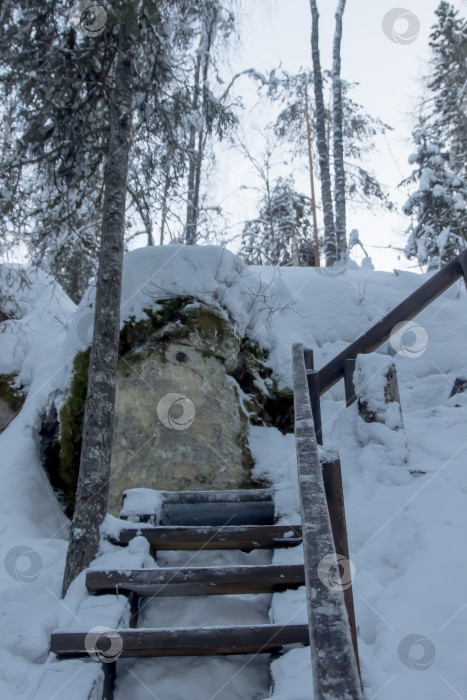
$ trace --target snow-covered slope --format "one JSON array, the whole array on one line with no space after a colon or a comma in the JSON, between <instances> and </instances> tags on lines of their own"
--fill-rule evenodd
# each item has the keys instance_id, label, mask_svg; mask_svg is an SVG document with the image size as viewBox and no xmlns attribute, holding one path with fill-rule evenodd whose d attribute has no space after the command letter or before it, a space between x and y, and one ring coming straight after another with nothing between
<instances>
[{"instance_id":1,"label":"snow-covered slope","mask_svg":"<svg viewBox=\"0 0 467 700\"><path fill-rule=\"evenodd\" d=\"M455 378L466 373L467 301L464 285L459 282L416 318L411 331L390 350L397 367L408 450L407 462L397 461L382 436L364 431L355 406L345 409L342 381L322 398L325 446L340 449L344 482L351 555L356 571L354 590L365 695L383 700L435 700L465 696L467 677L464 665L467 563L465 536L467 529L466 394L448 399ZM53 665L56 683L43 679L50 630L59 625L78 624L74 616L91 615L95 625L123 612L93 606L86 614L80 581L72 591L73 600L58 600L66 545L66 525L40 467L35 431L48 394L66 383L66 361L88 338L91 291L73 316L73 306L63 298L58 308L47 305L39 294L36 313L32 299L28 349L14 367L30 387L26 406L0 437L2 479L0 523L3 566L1 573L4 632L0 641L0 696L7 698L35 698L43 700L78 697L90 672L89 664ZM315 367L321 367L422 283L423 276L403 272L395 274L352 268L339 275L316 269L245 268L236 258L215 248L166 247L136 251L127 256L122 315L139 315L150 297L184 294L224 305L241 328L271 350L270 363L282 384L291 384L291 343L299 341L315 350ZM266 697L269 680L265 666L229 658L219 661L125 662L116 698L132 697L171 700L190 697L251 700ZM283 436L274 429L253 427L250 440L258 474L266 474L277 484L281 514L290 522L297 518L294 436ZM265 617L264 597L239 608L238 600L212 601L209 611L199 600L147 611L147 620L176 620L178 624L242 623L242 615ZM274 699L299 700L310 697L309 650L295 650L273 663ZM302 591L275 595L270 614L275 623L307 619ZM3 366L13 367L11 340L0 339ZM295 560L300 553L285 550L275 554L276 560ZM107 566L116 552L107 548L103 553ZM138 548L126 557L145 556Z\"/></svg>"}]
</instances>

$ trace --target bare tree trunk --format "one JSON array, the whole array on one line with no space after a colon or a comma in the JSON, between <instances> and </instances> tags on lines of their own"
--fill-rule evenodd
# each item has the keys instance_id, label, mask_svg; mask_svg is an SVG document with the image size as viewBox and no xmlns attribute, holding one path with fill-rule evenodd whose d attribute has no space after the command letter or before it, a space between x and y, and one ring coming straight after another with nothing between
<instances>
[{"instance_id":1,"label":"bare tree trunk","mask_svg":"<svg viewBox=\"0 0 467 700\"><path fill-rule=\"evenodd\" d=\"M130 144L132 89L132 30L134 26L133 2L125 3L128 10L121 19L118 55L112 105L108 157L104 176L105 192L102 227L102 237L97 278L94 333L91 351L80 465L75 507L63 583L63 596L76 576L96 557L99 545L99 528L106 514L109 483L114 413L116 373L118 354L122 268L124 243L125 204Z\"/></svg>"},{"instance_id":2,"label":"bare tree trunk","mask_svg":"<svg viewBox=\"0 0 467 700\"><path fill-rule=\"evenodd\" d=\"M318 229L316 207L316 201L314 181L314 173L312 151L311 126L310 122L309 105L308 92L305 87L305 102L307 131L308 155L309 163L310 180L311 192L311 204L313 223L314 260L316 268L320 266L320 257L319 246Z\"/></svg>"},{"instance_id":3,"label":"bare tree trunk","mask_svg":"<svg viewBox=\"0 0 467 700\"><path fill-rule=\"evenodd\" d=\"M168 211L168 199L170 183L170 165L167 165L165 169L165 176L163 196L162 202L161 213L160 240L160 245L164 245L164 236L167 217Z\"/></svg>"},{"instance_id":4,"label":"bare tree trunk","mask_svg":"<svg viewBox=\"0 0 467 700\"><path fill-rule=\"evenodd\" d=\"M198 223L202 165L204 156L205 134L204 123L194 133L194 137L192 142L190 131L190 144L193 148L190 152L190 162L188 196L187 221L185 238L188 245L196 244ZM217 21L217 14L215 11L201 38L195 73L195 91L196 105L199 101L200 83L200 76L202 83L202 96L203 120L207 98L206 89L211 58L212 39ZM198 143L196 148L196 139Z\"/></svg>"},{"instance_id":5,"label":"bare tree trunk","mask_svg":"<svg viewBox=\"0 0 467 700\"><path fill-rule=\"evenodd\" d=\"M329 147L326 135L326 120L319 46L319 15L316 0L310 0L310 4L312 19L312 28L311 41L316 112L316 121L317 141L321 180L324 226L324 247L327 266L331 266L337 261L337 250L330 171L329 154Z\"/></svg>"},{"instance_id":6,"label":"bare tree trunk","mask_svg":"<svg viewBox=\"0 0 467 700\"><path fill-rule=\"evenodd\" d=\"M195 244L196 233L194 230L194 199L196 172L196 163L197 159L196 148L196 143L197 129L194 120L190 126L190 130L188 146L188 156L189 162L188 177L187 206L185 230L185 244ZM196 58L193 93L192 108L192 113L194 118L199 106L200 86L201 58L201 44Z\"/></svg>"},{"instance_id":7,"label":"bare tree trunk","mask_svg":"<svg viewBox=\"0 0 467 700\"><path fill-rule=\"evenodd\" d=\"M343 14L345 9L346 0L339 0L336 12L336 25L333 48L332 87L333 91L333 144L334 166L334 190L335 212L335 223L338 257L339 259L344 257L347 249L346 228L346 201L344 155L343 134L342 84L341 79L341 50Z\"/></svg>"}]
</instances>

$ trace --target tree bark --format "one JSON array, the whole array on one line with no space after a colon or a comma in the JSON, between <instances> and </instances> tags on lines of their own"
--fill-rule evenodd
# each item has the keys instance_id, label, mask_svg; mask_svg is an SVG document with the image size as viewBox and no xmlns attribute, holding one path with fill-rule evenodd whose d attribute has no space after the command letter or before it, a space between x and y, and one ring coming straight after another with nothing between
<instances>
[{"instance_id":1,"label":"tree bark","mask_svg":"<svg viewBox=\"0 0 467 700\"><path fill-rule=\"evenodd\" d=\"M186 244L191 245L195 244L197 239L197 231L199 216L199 207L201 180L202 164L204 155L205 137L204 121L201 121L201 127L190 129L189 155L190 161L188 184L187 220L185 236ZM215 13L202 35L195 70L195 80L193 104L193 111L198 109L201 88L200 81L202 82L202 120L205 119L205 108L207 97L206 91L211 55L211 51L213 35L217 21L217 14Z\"/></svg>"},{"instance_id":2,"label":"tree bark","mask_svg":"<svg viewBox=\"0 0 467 700\"><path fill-rule=\"evenodd\" d=\"M161 210L160 240L160 245L164 245L164 237L167 218L168 212L168 199L170 183L170 165L167 165L165 169L165 176L163 196Z\"/></svg>"},{"instance_id":3,"label":"tree bark","mask_svg":"<svg viewBox=\"0 0 467 700\"><path fill-rule=\"evenodd\" d=\"M63 596L76 576L97 556L100 535L99 528L106 514L109 483L114 414L116 374L119 336L121 287L125 223L125 211L130 143L133 70L132 61L132 32L134 25L134 6L131 0L125 3L126 12L121 18L118 55L113 93L108 154L104 178L105 191L99 264L97 276L94 332L91 352L80 464L75 506L63 583Z\"/></svg>"},{"instance_id":4,"label":"tree bark","mask_svg":"<svg viewBox=\"0 0 467 700\"><path fill-rule=\"evenodd\" d=\"M347 249L346 228L346 201L343 132L342 90L341 75L341 57L342 23L346 0L339 0L335 16L336 24L333 47L332 87L333 91L333 143L334 165L334 190L335 212L335 224L338 259L344 258Z\"/></svg>"},{"instance_id":5,"label":"tree bark","mask_svg":"<svg viewBox=\"0 0 467 700\"><path fill-rule=\"evenodd\" d=\"M335 228L329 157L329 147L326 135L326 120L319 46L319 15L316 0L310 0L310 4L312 19L312 26L311 41L316 112L316 125L321 183L324 225L324 247L327 266L331 266L337 261L337 245Z\"/></svg>"},{"instance_id":6,"label":"tree bark","mask_svg":"<svg viewBox=\"0 0 467 700\"><path fill-rule=\"evenodd\" d=\"M201 58L201 44L196 58L193 93L192 108L192 121L190 128L188 147L188 155L189 163L188 176L187 207L185 230L185 242L187 245L195 243L196 232L194 222L194 199L196 172L196 163L197 159L196 150L196 140L197 130L195 121L197 114L199 104L200 86Z\"/></svg>"},{"instance_id":7,"label":"tree bark","mask_svg":"<svg viewBox=\"0 0 467 700\"><path fill-rule=\"evenodd\" d=\"M314 262L316 267L320 267L320 258L318 230L316 207L316 201L314 181L314 173L312 151L311 129L309 107L308 92L306 87L305 89L305 105L306 113L307 135L309 166L311 194L311 204L313 223Z\"/></svg>"}]
</instances>

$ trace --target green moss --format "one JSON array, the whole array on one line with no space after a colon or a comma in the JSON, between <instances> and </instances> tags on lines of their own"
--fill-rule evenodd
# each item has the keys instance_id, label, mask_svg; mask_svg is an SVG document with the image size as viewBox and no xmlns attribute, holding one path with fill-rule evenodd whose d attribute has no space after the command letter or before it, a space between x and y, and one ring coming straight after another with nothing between
<instances>
[{"instance_id":1,"label":"green moss","mask_svg":"<svg viewBox=\"0 0 467 700\"><path fill-rule=\"evenodd\" d=\"M65 402L60 412L59 460L52 484L62 491L62 498L68 514L73 512L76 487L78 477L82 437L82 432L89 366L90 349L77 354L74 360L72 379Z\"/></svg>"},{"instance_id":2,"label":"green moss","mask_svg":"<svg viewBox=\"0 0 467 700\"><path fill-rule=\"evenodd\" d=\"M251 412L250 420L255 424L273 426L284 432L293 432L293 396L290 390L279 391L272 377L272 369L266 365L270 352L245 337L240 344L237 366L233 368L227 364L231 341L236 351L238 343L234 328L220 311L196 302L190 296L159 301L156 309L144 309L146 318L137 321L133 316L125 323L120 335L119 354L126 357L126 362L119 363L119 373L131 373L128 363L141 358L141 348L145 353L163 352L171 342L199 343L198 350L211 357L221 345L226 356L218 358L226 363L226 371L237 380L243 392L249 396L248 408ZM45 464L52 486L57 490L69 516L73 513L76 486L78 477L90 353L89 349L78 354L74 359L72 379L64 404L60 411L60 434L50 439ZM253 488L264 485L252 479L253 460L248 447L247 437L243 434L242 445L242 462L245 474L240 488Z\"/></svg>"},{"instance_id":3,"label":"green moss","mask_svg":"<svg viewBox=\"0 0 467 700\"><path fill-rule=\"evenodd\" d=\"M238 382L243 392L250 397L248 408L251 412L250 421L256 425L265 425L278 428L282 433L293 433L294 429L293 400L293 393L290 389L279 390L272 376L272 369L265 364L269 356L269 351L245 338L242 343L237 367L233 373L234 377Z\"/></svg>"},{"instance_id":4,"label":"green moss","mask_svg":"<svg viewBox=\"0 0 467 700\"><path fill-rule=\"evenodd\" d=\"M189 332L187 325L188 316L185 307L194 301L192 297L179 297L174 299L170 299L159 301L157 309L144 308L147 318L136 321L135 317L131 317L124 325L120 334L119 352L121 356L125 355L137 348L155 341L166 343L175 336L188 338Z\"/></svg>"}]
</instances>

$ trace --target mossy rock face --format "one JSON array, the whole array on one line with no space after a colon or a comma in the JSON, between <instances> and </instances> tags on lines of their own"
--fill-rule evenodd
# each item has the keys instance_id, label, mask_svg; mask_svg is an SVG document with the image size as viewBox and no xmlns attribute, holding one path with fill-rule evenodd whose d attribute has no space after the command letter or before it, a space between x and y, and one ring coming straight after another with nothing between
<instances>
[{"instance_id":1,"label":"mossy rock face","mask_svg":"<svg viewBox=\"0 0 467 700\"><path fill-rule=\"evenodd\" d=\"M17 387L15 383L16 379L16 374L5 374L0 376L0 434L5 429L21 409L24 403L26 395L22 389Z\"/></svg>"},{"instance_id":2,"label":"mossy rock face","mask_svg":"<svg viewBox=\"0 0 467 700\"><path fill-rule=\"evenodd\" d=\"M266 368L267 352L239 336L234 326L221 311L204 305L189 298L162 301L156 310L147 309L145 320L130 319L121 330L109 504L109 512L119 514L122 490L137 487L174 490L228 489L254 487L251 477L253 461L248 445L248 422L275 425L283 430L293 430L291 394L277 392L270 369ZM89 356L88 351L75 356L73 377L66 400L60 412L59 460L53 471L59 477L54 486L62 492L68 512L72 511L78 471ZM249 397L243 406L237 382Z\"/></svg>"}]
</instances>

